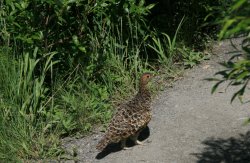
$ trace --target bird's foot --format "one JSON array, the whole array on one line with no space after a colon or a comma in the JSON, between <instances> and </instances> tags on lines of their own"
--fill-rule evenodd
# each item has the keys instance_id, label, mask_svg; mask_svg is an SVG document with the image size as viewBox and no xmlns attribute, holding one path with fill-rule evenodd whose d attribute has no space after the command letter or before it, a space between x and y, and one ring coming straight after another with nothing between
<instances>
[{"instance_id":1,"label":"bird's foot","mask_svg":"<svg viewBox=\"0 0 250 163\"><path fill-rule=\"evenodd\" d=\"M142 142L138 140L137 139L134 143L137 145L144 145L143 142Z\"/></svg>"},{"instance_id":2,"label":"bird's foot","mask_svg":"<svg viewBox=\"0 0 250 163\"><path fill-rule=\"evenodd\" d=\"M126 139L123 139L121 142L121 149L126 150L131 149L128 147L126 147Z\"/></svg>"},{"instance_id":3,"label":"bird's foot","mask_svg":"<svg viewBox=\"0 0 250 163\"><path fill-rule=\"evenodd\" d=\"M128 150L132 148L130 147L124 147L121 149L126 150Z\"/></svg>"}]
</instances>

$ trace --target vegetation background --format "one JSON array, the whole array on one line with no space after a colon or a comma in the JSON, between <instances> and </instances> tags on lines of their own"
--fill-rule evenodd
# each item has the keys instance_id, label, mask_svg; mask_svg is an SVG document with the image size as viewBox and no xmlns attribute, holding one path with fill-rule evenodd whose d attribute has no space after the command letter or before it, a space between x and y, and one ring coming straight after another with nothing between
<instances>
[{"instance_id":1,"label":"vegetation background","mask_svg":"<svg viewBox=\"0 0 250 163\"><path fill-rule=\"evenodd\" d=\"M191 0L184 2L180 0L160 0L156 1L144 0L98 0L64 0L60 1L46 0L2 0L0 4L0 128L0 160L7 162L13 162L31 159L40 159L52 157L59 157L64 151L60 147L60 138L67 136L82 136L90 131L97 125L106 124L112 115L113 107L136 92L138 85L137 81L141 73L147 71L161 74L164 78L170 80L176 77L182 69L191 67L208 57L202 51L205 47L208 40L217 38L217 32L221 31L218 38L230 37L236 35L249 33L249 20L248 15L250 6L248 0L207 0L203 1ZM219 73L223 75L219 80L237 80L237 83L248 83L249 77L249 61L247 57L243 62L227 64L227 71ZM245 47L246 51L249 55L249 50ZM245 43L249 42L248 36ZM234 75L230 75L233 71Z\"/></svg>"}]
</instances>

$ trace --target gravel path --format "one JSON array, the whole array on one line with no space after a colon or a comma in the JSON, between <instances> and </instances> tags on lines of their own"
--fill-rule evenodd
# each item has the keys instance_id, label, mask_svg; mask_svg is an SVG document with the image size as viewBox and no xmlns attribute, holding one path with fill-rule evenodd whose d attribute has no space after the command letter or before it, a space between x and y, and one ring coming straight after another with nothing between
<instances>
[{"instance_id":1,"label":"gravel path","mask_svg":"<svg viewBox=\"0 0 250 163\"><path fill-rule=\"evenodd\" d=\"M221 69L217 62L226 60L232 56L226 53L236 50L231 47L229 40L215 45L212 51L215 55L212 56L210 60L206 61L192 69L185 71L184 78L176 82L172 88L168 88L159 94L158 98L155 99L153 106L153 118L148 127L144 132L141 139L145 139L143 146L134 146L128 150L120 150L117 145L110 146L105 153L98 153L95 149L95 145L100 138L100 134L96 134L82 139L67 139L65 145L67 149L76 148L78 162L87 163L135 163L139 162L154 163L179 163L206 162L210 163L229 162L250 162L250 140L249 125L243 125L243 122L250 114L249 104L241 105L237 99L230 105L231 97L236 88L230 88L225 91L224 87L220 87L215 94L211 95L211 87L214 84L203 79L212 77L214 73ZM234 44L240 44L240 39L233 39Z\"/></svg>"}]
</instances>

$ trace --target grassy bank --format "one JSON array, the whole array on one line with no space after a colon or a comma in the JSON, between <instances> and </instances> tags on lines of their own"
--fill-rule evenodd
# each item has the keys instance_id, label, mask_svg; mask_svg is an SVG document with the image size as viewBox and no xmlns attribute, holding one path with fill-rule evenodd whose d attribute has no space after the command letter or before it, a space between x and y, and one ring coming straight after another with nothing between
<instances>
[{"instance_id":1,"label":"grassy bank","mask_svg":"<svg viewBox=\"0 0 250 163\"><path fill-rule=\"evenodd\" d=\"M143 1L136 3L132 1L101 1L97 2L83 1L76 2L66 1L59 3L47 0L46 1L28 2L5 1L0 3L1 8L0 15L1 38L0 57L0 129L0 160L6 162L29 159L37 159L60 156L64 151L60 148L60 138L67 136L83 135L92 130L94 126L107 123L112 115L115 106L119 103L123 102L136 92L138 85L137 80L144 71L164 74L166 78L175 76L178 70L192 67L204 59L204 55L189 44L183 39L187 31L185 27L189 22L190 17L181 15L177 24L173 33L164 33L149 26L146 18L155 4L148 4Z\"/></svg>"}]
</instances>

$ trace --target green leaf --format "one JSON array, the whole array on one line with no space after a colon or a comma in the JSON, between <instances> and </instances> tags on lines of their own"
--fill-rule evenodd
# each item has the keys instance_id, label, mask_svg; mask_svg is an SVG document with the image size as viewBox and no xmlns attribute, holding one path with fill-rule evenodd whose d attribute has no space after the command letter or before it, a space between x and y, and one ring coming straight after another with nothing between
<instances>
[{"instance_id":1,"label":"green leaf","mask_svg":"<svg viewBox=\"0 0 250 163\"><path fill-rule=\"evenodd\" d=\"M155 6L155 4L151 4L147 6L146 5L146 9L150 10L151 9Z\"/></svg>"},{"instance_id":2,"label":"green leaf","mask_svg":"<svg viewBox=\"0 0 250 163\"><path fill-rule=\"evenodd\" d=\"M241 80L242 80L248 76L249 76L250 72L248 71L243 71L243 72L239 74L236 78L236 80L240 81Z\"/></svg>"},{"instance_id":3,"label":"green leaf","mask_svg":"<svg viewBox=\"0 0 250 163\"><path fill-rule=\"evenodd\" d=\"M237 1L232 7L232 11L236 10L242 6L244 6L242 5L248 1L249 0L237 0Z\"/></svg>"},{"instance_id":4,"label":"green leaf","mask_svg":"<svg viewBox=\"0 0 250 163\"><path fill-rule=\"evenodd\" d=\"M247 86L248 82L248 80L241 89L235 93L234 94L232 98L231 99L231 104L237 96L240 98L242 98L239 96L242 96L244 94L246 86Z\"/></svg>"},{"instance_id":5,"label":"green leaf","mask_svg":"<svg viewBox=\"0 0 250 163\"><path fill-rule=\"evenodd\" d=\"M224 82L224 80L218 82L212 87L211 94L213 94L214 93L220 84Z\"/></svg>"},{"instance_id":6,"label":"green leaf","mask_svg":"<svg viewBox=\"0 0 250 163\"><path fill-rule=\"evenodd\" d=\"M227 20L225 24L224 24L222 29L219 35L219 39L221 40L226 34L228 29L230 28L228 27L231 27L233 23L234 23L238 20L234 19L230 19L228 20Z\"/></svg>"}]
</instances>

